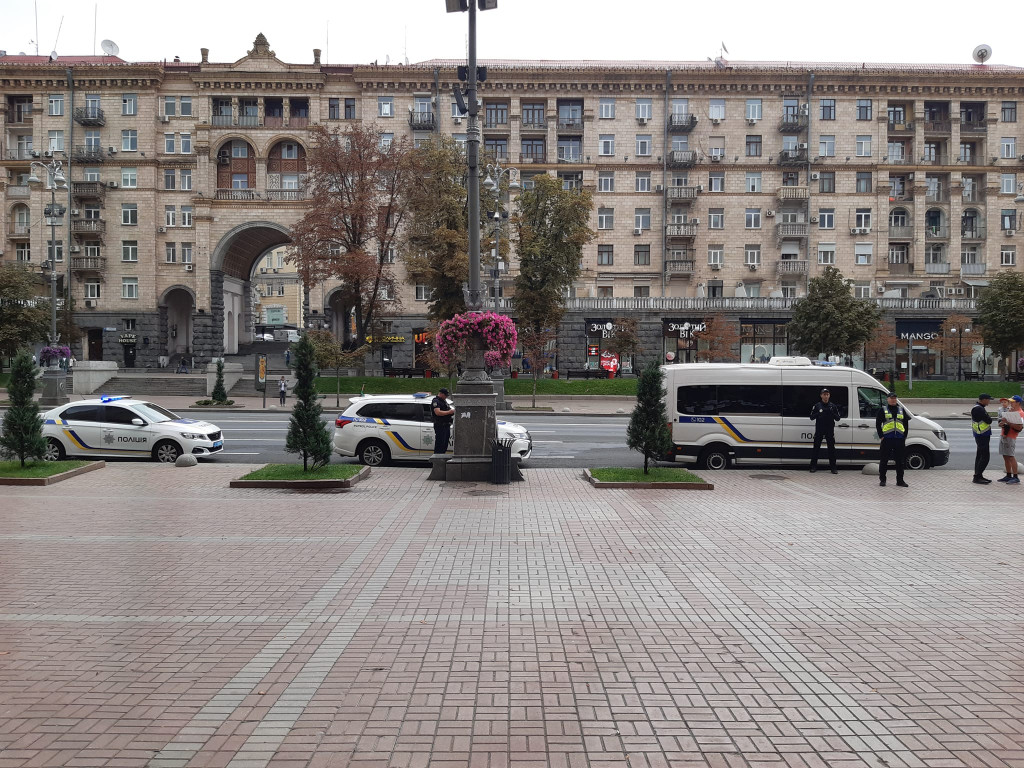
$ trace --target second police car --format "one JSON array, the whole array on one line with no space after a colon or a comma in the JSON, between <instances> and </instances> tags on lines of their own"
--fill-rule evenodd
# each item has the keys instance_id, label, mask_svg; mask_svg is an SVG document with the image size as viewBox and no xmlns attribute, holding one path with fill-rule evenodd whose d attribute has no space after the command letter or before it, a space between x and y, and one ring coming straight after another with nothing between
<instances>
[{"instance_id":1,"label":"second police car","mask_svg":"<svg viewBox=\"0 0 1024 768\"><path fill-rule=\"evenodd\" d=\"M354 397L348 401L352 404L336 419L333 441L335 452L342 456L358 458L364 465L377 466L393 461L407 461L424 460L433 454L434 434L430 409L431 395L426 392L413 395L387 395ZM525 426L499 420L497 424L499 438L513 438L512 455L526 461L532 454L532 438ZM450 442L449 453L454 450Z\"/></svg>"},{"instance_id":2,"label":"second police car","mask_svg":"<svg viewBox=\"0 0 1024 768\"><path fill-rule=\"evenodd\" d=\"M212 455L223 450L224 442L221 429L208 422L180 417L156 404L123 396L104 396L97 399L74 401L43 413L43 434L47 442L45 458L49 460L62 460L67 456L107 458L118 457L142 457L172 464L184 452L200 457Z\"/></svg>"}]
</instances>

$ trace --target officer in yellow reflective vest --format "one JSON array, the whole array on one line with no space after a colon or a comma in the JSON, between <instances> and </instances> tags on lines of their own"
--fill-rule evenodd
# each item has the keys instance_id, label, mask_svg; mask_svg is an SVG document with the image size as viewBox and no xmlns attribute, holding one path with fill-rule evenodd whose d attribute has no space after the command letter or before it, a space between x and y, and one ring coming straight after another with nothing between
<instances>
[{"instance_id":1,"label":"officer in yellow reflective vest","mask_svg":"<svg viewBox=\"0 0 1024 768\"><path fill-rule=\"evenodd\" d=\"M993 418L988 414L987 407L991 399L991 395L983 393L979 396L978 401L973 407L971 412L972 428L977 447L973 483L978 484L990 484L992 480L982 475L989 462L990 456L990 440L992 432L991 425Z\"/></svg>"},{"instance_id":2,"label":"officer in yellow reflective vest","mask_svg":"<svg viewBox=\"0 0 1024 768\"><path fill-rule=\"evenodd\" d=\"M910 416L903 406L899 404L895 392L888 392L887 403L879 412L876 418L876 431L880 440L879 473L879 485L884 487L886 483L886 475L889 458L893 458L896 468L897 487L909 487L904 480L905 460L905 445Z\"/></svg>"}]
</instances>

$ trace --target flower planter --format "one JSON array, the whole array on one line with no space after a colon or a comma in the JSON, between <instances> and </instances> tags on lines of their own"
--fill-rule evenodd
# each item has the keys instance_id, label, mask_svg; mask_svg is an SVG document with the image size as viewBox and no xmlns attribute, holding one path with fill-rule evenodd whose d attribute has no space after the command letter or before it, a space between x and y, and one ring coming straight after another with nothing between
<instances>
[{"instance_id":1,"label":"flower planter","mask_svg":"<svg viewBox=\"0 0 1024 768\"><path fill-rule=\"evenodd\" d=\"M559 374L557 370L553 370L555 371L552 371L552 377L553 379L557 379L559 378Z\"/></svg>"}]
</instances>

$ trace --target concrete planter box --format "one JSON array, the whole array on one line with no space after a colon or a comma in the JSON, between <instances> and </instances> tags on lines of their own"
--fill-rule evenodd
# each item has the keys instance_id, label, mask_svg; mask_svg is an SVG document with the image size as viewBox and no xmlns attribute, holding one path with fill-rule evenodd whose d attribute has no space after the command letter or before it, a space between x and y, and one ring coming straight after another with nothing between
<instances>
[{"instance_id":1,"label":"concrete planter box","mask_svg":"<svg viewBox=\"0 0 1024 768\"><path fill-rule=\"evenodd\" d=\"M709 483L675 482L605 482L595 479L589 469L584 469L584 475L588 482L596 488L609 489L656 489L699 490L714 490L714 485Z\"/></svg>"},{"instance_id":2,"label":"concrete planter box","mask_svg":"<svg viewBox=\"0 0 1024 768\"><path fill-rule=\"evenodd\" d=\"M371 473L371 467L364 467L354 476L347 479L295 480L232 480L229 485L233 488L267 488L291 490L314 491L349 490L352 486L368 477Z\"/></svg>"},{"instance_id":3,"label":"concrete planter box","mask_svg":"<svg viewBox=\"0 0 1024 768\"><path fill-rule=\"evenodd\" d=\"M0 485L27 486L46 486L66 480L85 473L101 469L106 466L104 461L97 461L80 467L47 477L39 478L24 478L0 477Z\"/></svg>"}]
</instances>

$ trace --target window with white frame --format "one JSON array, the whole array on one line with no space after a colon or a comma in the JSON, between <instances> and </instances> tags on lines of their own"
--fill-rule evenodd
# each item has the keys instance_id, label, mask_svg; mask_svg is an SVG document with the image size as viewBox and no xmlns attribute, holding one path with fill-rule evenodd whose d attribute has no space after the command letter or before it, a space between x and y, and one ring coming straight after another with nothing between
<instances>
[{"instance_id":1,"label":"window with white frame","mask_svg":"<svg viewBox=\"0 0 1024 768\"><path fill-rule=\"evenodd\" d=\"M240 174L232 174L231 181L232 185L231 188L236 190L241 189L249 189L249 181L248 174L242 173Z\"/></svg>"},{"instance_id":2,"label":"window with white frame","mask_svg":"<svg viewBox=\"0 0 1024 768\"><path fill-rule=\"evenodd\" d=\"M164 152L167 154L172 154L176 153L176 138L174 133L164 133Z\"/></svg>"},{"instance_id":3,"label":"window with white frame","mask_svg":"<svg viewBox=\"0 0 1024 768\"><path fill-rule=\"evenodd\" d=\"M85 168L83 174L84 181L95 182L100 182L101 173L99 168Z\"/></svg>"},{"instance_id":4,"label":"window with white frame","mask_svg":"<svg viewBox=\"0 0 1024 768\"><path fill-rule=\"evenodd\" d=\"M909 245L906 243L889 243L888 264L906 264L909 260Z\"/></svg>"},{"instance_id":5,"label":"window with white frame","mask_svg":"<svg viewBox=\"0 0 1024 768\"><path fill-rule=\"evenodd\" d=\"M192 96L181 96L179 100L180 110L180 116L192 116Z\"/></svg>"},{"instance_id":6,"label":"window with white frame","mask_svg":"<svg viewBox=\"0 0 1024 768\"><path fill-rule=\"evenodd\" d=\"M684 98L672 98L670 106L671 114L675 116L685 116L689 114L689 108L688 99Z\"/></svg>"},{"instance_id":7,"label":"window with white frame","mask_svg":"<svg viewBox=\"0 0 1024 768\"><path fill-rule=\"evenodd\" d=\"M835 156L835 135L821 135L819 138L819 155L823 157L831 157Z\"/></svg>"},{"instance_id":8,"label":"window with white frame","mask_svg":"<svg viewBox=\"0 0 1024 768\"><path fill-rule=\"evenodd\" d=\"M432 298L432 291L431 287L425 284L416 284L415 289L415 301L430 301Z\"/></svg>"},{"instance_id":9,"label":"window with white frame","mask_svg":"<svg viewBox=\"0 0 1024 768\"><path fill-rule=\"evenodd\" d=\"M394 264L396 259L395 254L395 247L388 247L381 250L381 263L388 264Z\"/></svg>"},{"instance_id":10,"label":"window with white frame","mask_svg":"<svg viewBox=\"0 0 1024 768\"><path fill-rule=\"evenodd\" d=\"M598 208L598 229L614 229L614 208Z\"/></svg>"},{"instance_id":11,"label":"window with white frame","mask_svg":"<svg viewBox=\"0 0 1024 768\"><path fill-rule=\"evenodd\" d=\"M1000 266L1016 266L1016 245L1001 245L1000 252Z\"/></svg>"},{"instance_id":12,"label":"window with white frame","mask_svg":"<svg viewBox=\"0 0 1024 768\"><path fill-rule=\"evenodd\" d=\"M758 120L762 119L762 99L746 99L746 119L751 120Z\"/></svg>"},{"instance_id":13,"label":"window with white frame","mask_svg":"<svg viewBox=\"0 0 1024 768\"><path fill-rule=\"evenodd\" d=\"M50 261L63 262L63 241L59 241L47 240L47 259Z\"/></svg>"},{"instance_id":14,"label":"window with white frame","mask_svg":"<svg viewBox=\"0 0 1024 768\"><path fill-rule=\"evenodd\" d=\"M165 263L177 263L177 254L176 243L169 242L165 244Z\"/></svg>"},{"instance_id":15,"label":"window with white frame","mask_svg":"<svg viewBox=\"0 0 1024 768\"><path fill-rule=\"evenodd\" d=\"M381 150L386 152L391 148L393 141L394 137L394 133L381 133L380 138L379 145Z\"/></svg>"},{"instance_id":16,"label":"window with white frame","mask_svg":"<svg viewBox=\"0 0 1024 768\"><path fill-rule=\"evenodd\" d=\"M636 98L635 115L637 119L646 119L648 120L652 118L652 99L648 98Z\"/></svg>"},{"instance_id":17,"label":"window with white frame","mask_svg":"<svg viewBox=\"0 0 1024 768\"><path fill-rule=\"evenodd\" d=\"M651 192L651 176L650 172L637 172L635 178L635 192Z\"/></svg>"},{"instance_id":18,"label":"window with white frame","mask_svg":"<svg viewBox=\"0 0 1024 768\"><path fill-rule=\"evenodd\" d=\"M83 293L84 299L98 299L101 297L100 292L100 283L94 281L84 282Z\"/></svg>"},{"instance_id":19,"label":"window with white frame","mask_svg":"<svg viewBox=\"0 0 1024 768\"><path fill-rule=\"evenodd\" d=\"M615 188L615 174L612 170L605 172L599 172L598 177L598 192L614 192Z\"/></svg>"},{"instance_id":20,"label":"window with white frame","mask_svg":"<svg viewBox=\"0 0 1024 768\"><path fill-rule=\"evenodd\" d=\"M1005 159L1016 159L1016 137L1003 137L1000 142L1001 152L1001 157Z\"/></svg>"},{"instance_id":21,"label":"window with white frame","mask_svg":"<svg viewBox=\"0 0 1024 768\"><path fill-rule=\"evenodd\" d=\"M231 157L236 158L247 158L249 153L248 150L248 143L242 140L235 140L231 142Z\"/></svg>"},{"instance_id":22,"label":"window with white frame","mask_svg":"<svg viewBox=\"0 0 1024 768\"><path fill-rule=\"evenodd\" d=\"M873 243L855 243L855 263L858 265L871 265L873 258Z\"/></svg>"},{"instance_id":23,"label":"window with white frame","mask_svg":"<svg viewBox=\"0 0 1024 768\"><path fill-rule=\"evenodd\" d=\"M762 172L746 172L745 176L746 182L746 190L750 193L758 193L762 191Z\"/></svg>"},{"instance_id":24,"label":"window with white frame","mask_svg":"<svg viewBox=\"0 0 1024 768\"><path fill-rule=\"evenodd\" d=\"M868 208L858 208L855 212L855 227L870 229L872 225L872 211Z\"/></svg>"},{"instance_id":25,"label":"window with white frame","mask_svg":"<svg viewBox=\"0 0 1024 768\"><path fill-rule=\"evenodd\" d=\"M390 301L394 300L394 292L392 286L389 284L382 284L379 289L378 298L383 301Z\"/></svg>"},{"instance_id":26,"label":"window with white frame","mask_svg":"<svg viewBox=\"0 0 1024 768\"><path fill-rule=\"evenodd\" d=\"M724 229L724 208L714 208L709 209L708 218L708 225L709 229Z\"/></svg>"},{"instance_id":27,"label":"window with white frame","mask_svg":"<svg viewBox=\"0 0 1024 768\"><path fill-rule=\"evenodd\" d=\"M190 133L180 133L180 154L192 154L192 139Z\"/></svg>"},{"instance_id":28,"label":"window with white frame","mask_svg":"<svg viewBox=\"0 0 1024 768\"><path fill-rule=\"evenodd\" d=\"M612 134L607 134L599 136L599 150L598 154L601 156L613 156L615 153L615 136Z\"/></svg>"},{"instance_id":29,"label":"window with white frame","mask_svg":"<svg viewBox=\"0 0 1024 768\"><path fill-rule=\"evenodd\" d=\"M49 116L63 116L64 112L64 94L53 94L49 96L48 105L48 112Z\"/></svg>"},{"instance_id":30,"label":"window with white frame","mask_svg":"<svg viewBox=\"0 0 1024 768\"><path fill-rule=\"evenodd\" d=\"M1005 173L1000 175L1000 192L1003 194L1015 194L1016 190L1016 174L1010 173Z\"/></svg>"},{"instance_id":31,"label":"window with white frame","mask_svg":"<svg viewBox=\"0 0 1024 768\"><path fill-rule=\"evenodd\" d=\"M138 147L138 139L136 130L121 130L122 142L121 151L137 151Z\"/></svg>"},{"instance_id":32,"label":"window with white frame","mask_svg":"<svg viewBox=\"0 0 1024 768\"><path fill-rule=\"evenodd\" d=\"M173 169L164 169L163 175L164 181L164 190L176 190L176 171Z\"/></svg>"},{"instance_id":33,"label":"window with white frame","mask_svg":"<svg viewBox=\"0 0 1024 768\"><path fill-rule=\"evenodd\" d=\"M820 208L818 211L818 221L819 229L834 229L835 208Z\"/></svg>"},{"instance_id":34,"label":"window with white frame","mask_svg":"<svg viewBox=\"0 0 1024 768\"><path fill-rule=\"evenodd\" d=\"M615 98L601 98L599 104L599 119L615 119Z\"/></svg>"},{"instance_id":35,"label":"window with white frame","mask_svg":"<svg viewBox=\"0 0 1024 768\"><path fill-rule=\"evenodd\" d=\"M134 203L123 203L121 207L121 224L127 226L134 226L138 224L138 206Z\"/></svg>"},{"instance_id":36,"label":"window with white frame","mask_svg":"<svg viewBox=\"0 0 1024 768\"><path fill-rule=\"evenodd\" d=\"M181 169L179 178L180 180L180 189L184 191L192 190L192 169Z\"/></svg>"},{"instance_id":37,"label":"window with white frame","mask_svg":"<svg viewBox=\"0 0 1024 768\"><path fill-rule=\"evenodd\" d=\"M745 211L745 229L757 229L761 228L761 209L757 208L747 208Z\"/></svg>"},{"instance_id":38,"label":"window with white frame","mask_svg":"<svg viewBox=\"0 0 1024 768\"><path fill-rule=\"evenodd\" d=\"M386 97L378 97L378 117L392 117L394 114L394 101L393 97L388 96Z\"/></svg>"},{"instance_id":39,"label":"window with white frame","mask_svg":"<svg viewBox=\"0 0 1024 768\"><path fill-rule=\"evenodd\" d=\"M127 299L134 300L139 298L138 281L138 277L122 277L122 299Z\"/></svg>"},{"instance_id":40,"label":"window with white frame","mask_svg":"<svg viewBox=\"0 0 1024 768\"><path fill-rule=\"evenodd\" d=\"M122 167L121 172L121 187L130 189L137 187L137 168L126 167Z\"/></svg>"},{"instance_id":41,"label":"window with white frame","mask_svg":"<svg viewBox=\"0 0 1024 768\"><path fill-rule=\"evenodd\" d=\"M725 173L721 171L709 172L709 183L708 192L724 192L725 188Z\"/></svg>"},{"instance_id":42,"label":"window with white frame","mask_svg":"<svg viewBox=\"0 0 1024 768\"><path fill-rule=\"evenodd\" d=\"M651 227L651 208L635 208L634 225L634 229L649 230Z\"/></svg>"},{"instance_id":43,"label":"window with white frame","mask_svg":"<svg viewBox=\"0 0 1024 768\"><path fill-rule=\"evenodd\" d=\"M853 286L853 294L856 299L868 299L872 298L872 285L870 281L856 281Z\"/></svg>"},{"instance_id":44,"label":"window with white frame","mask_svg":"<svg viewBox=\"0 0 1024 768\"><path fill-rule=\"evenodd\" d=\"M282 159L298 159L298 144L294 142L285 142L281 144L281 153Z\"/></svg>"},{"instance_id":45,"label":"window with white frame","mask_svg":"<svg viewBox=\"0 0 1024 768\"><path fill-rule=\"evenodd\" d=\"M98 258L100 254L101 245L100 241L86 241L84 244L84 255L89 258Z\"/></svg>"},{"instance_id":46,"label":"window with white frame","mask_svg":"<svg viewBox=\"0 0 1024 768\"><path fill-rule=\"evenodd\" d=\"M747 244L744 248L744 264L747 266L758 266L761 262L761 246L758 244Z\"/></svg>"},{"instance_id":47,"label":"window with white frame","mask_svg":"<svg viewBox=\"0 0 1024 768\"><path fill-rule=\"evenodd\" d=\"M163 100L163 114L167 116L176 116L177 112L177 101L175 97L171 96L165 96Z\"/></svg>"},{"instance_id":48,"label":"window with white frame","mask_svg":"<svg viewBox=\"0 0 1024 768\"><path fill-rule=\"evenodd\" d=\"M861 157L870 157L872 149L872 135L858 135L856 139L856 156Z\"/></svg>"},{"instance_id":49,"label":"window with white frame","mask_svg":"<svg viewBox=\"0 0 1024 768\"><path fill-rule=\"evenodd\" d=\"M818 243L818 264L823 265L834 265L836 262L836 247L835 243Z\"/></svg>"},{"instance_id":50,"label":"window with white frame","mask_svg":"<svg viewBox=\"0 0 1024 768\"><path fill-rule=\"evenodd\" d=\"M176 226L177 214L176 206L165 206L165 226L170 227Z\"/></svg>"},{"instance_id":51,"label":"window with white frame","mask_svg":"<svg viewBox=\"0 0 1024 768\"><path fill-rule=\"evenodd\" d=\"M721 266L723 264L724 246L723 244L709 244L707 248L707 263L710 265L717 265Z\"/></svg>"},{"instance_id":52,"label":"window with white frame","mask_svg":"<svg viewBox=\"0 0 1024 768\"><path fill-rule=\"evenodd\" d=\"M641 157L651 156L652 151L652 135L636 135L636 156Z\"/></svg>"},{"instance_id":53,"label":"window with white frame","mask_svg":"<svg viewBox=\"0 0 1024 768\"><path fill-rule=\"evenodd\" d=\"M185 264L191 264L193 260L193 242L182 242L180 247L181 255L181 262Z\"/></svg>"},{"instance_id":54,"label":"window with white frame","mask_svg":"<svg viewBox=\"0 0 1024 768\"><path fill-rule=\"evenodd\" d=\"M961 250L961 264L979 264L979 259L978 246L972 245L962 245Z\"/></svg>"},{"instance_id":55,"label":"window with white frame","mask_svg":"<svg viewBox=\"0 0 1024 768\"><path fill-rule=\"evenodd\" d=\"M650 285L633 285L633 298L646 298L650 296Z\"/></svg>"},{"instance_id":56,"label":"window with white frame","mask_svg":"<svg viewBox=\"0 0 1024 768\"><path fill-rule=\"evenodd\" d=\"M822 121L834 121L836 118L836 99L830 99L822 98L820 101L820 112L819 116Z\"/></svg>"},{"instance_id":57,"label":"window with white frame","mask_svg":"<svg viewBox=\"0 0 1024 768\"><path fill-rule=\"evenodd\" d=\"M726 116L724 99L711 99L709 103L709 110L708 115L711 120L724 120Z\"/></svg>"},{"instance_id":58,"label":"window with white frame","mask_svg":"<svg viewBox=\"0 0 1024 768\"><path fill-rule=\"evenodd\" d=\"M193 210L192 206L182 206L180 210L180 226L185 227L192 227L193 223Z\"/></svg>"},{"instance_id":59,"label":"window with white frame","mask_svg":"<svg viewBox=\"0 0 1024 768\"><path fill-rule=\"evenodd\" d=\"M689 137L685 134L672 135L671 142L671 147L674 152L684 152L689 150Z\"/></svg>"},{"instance_id":60,"label":"window with white frame","mask_svg":"<svg viewBox=\"0 0 1024 768\"><path fill-rule=\"evenodd\" d=\"M458 117L460 118L468 114L460 109L457 101L453 100L450 105L451 107L450 116L454 118Z\"/></svg>"},{"instance_id":61,"label":"window with white frame","mask_svg":"<svg viewBox=\"0 0 1024 768\"><path fill-rule=\"evenodd\" d=\"M51 152L64 151L64 130L52 130L48 132L48 147Z\"/></svg>"},{"instance_id":62,"label":"window with white frame","mask_svg":"<svg viewBox=\"0 0 1024 768\"><path fill-rule=\"evenodd\" d=\"M122 99L122 115L131 116L137 114L138 103L137 102L137 94L123 94Z\"/></svg>"}]
</instances>

